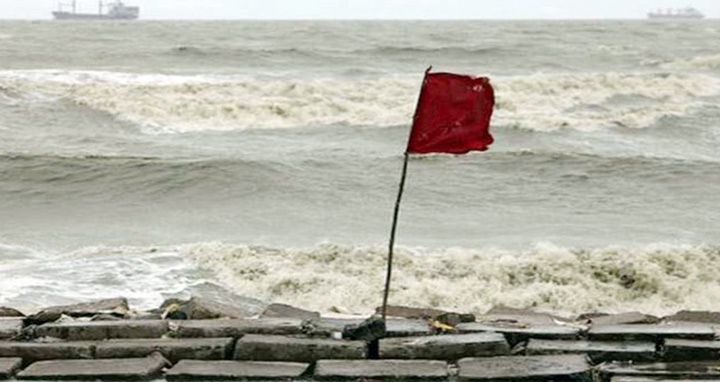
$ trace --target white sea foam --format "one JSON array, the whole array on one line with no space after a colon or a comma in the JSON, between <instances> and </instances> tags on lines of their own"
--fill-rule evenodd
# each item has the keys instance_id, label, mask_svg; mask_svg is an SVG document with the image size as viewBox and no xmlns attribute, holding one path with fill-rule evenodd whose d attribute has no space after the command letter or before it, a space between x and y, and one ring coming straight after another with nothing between
<instances>
[{"instance_id":1,"label":"white sea foam","mask_svg":"<svg viewBox=\"0 0 720 382\"><path fill-rule=\"evenodd\" d=\"M659 244L636 248L612 247L583 251L559 247L549 244L541 244L528 251L479 250L453 249L434 251L415 249L401 249L397 255L391 299L393 304L435 307L481 313L498 304L535 309L569 315L592 311L617 312L638 310L656 314L666 314L682 309L715 309L720 295L720 251L716 248ZM386 252L384 248L325 245L312 249L293 249L204 244L185 247L183 251L201 266L213 270L224 283L240 293L273 301L281 301L308 308L328 311L335 307L355 313L368 313L379 304L382 293ZM621 275L631 275L636 281L630 289L620 284Z\"/></svg>"},{"instance_id":2,"label":"white sea foam","mask_svg":"<svg viewBox=\"0 0 720 382\"><path fill-rule=\"evenodd\" d=\"M411 120L419 85L419 78L393 77L374 79L314 79L258 80L227 76L180 76L78 71L0 71L0 86L11 91L63 99L109 113L120 119L139 124L153 131L177 132L340 125L388 126L406 124ZM588 74L545 74L493 78L498 98L495 125L511 125L531 130L550 131L561 128L592 130L615 126L642 128L650 126L661 116L682 115L701 103L701 97L720 94L720 79L711 76L644 73L592 73ZM644 102L611 102L617 96L632 96L642 98Z\"/></svg>"},{"instance_id":3,"label":"white sea foam","mask_svg":"<svg viewBox=\"0 0 720 382\"><path fill-rule=\"evenodd\" d=\"M667 69L690 70L709 70L720 69L720 54L716 54L718 55L701 56L694 57L690 59L683 59L677 60L667 63L661 65L662 68Z\"/></svg>"}]
</instances>

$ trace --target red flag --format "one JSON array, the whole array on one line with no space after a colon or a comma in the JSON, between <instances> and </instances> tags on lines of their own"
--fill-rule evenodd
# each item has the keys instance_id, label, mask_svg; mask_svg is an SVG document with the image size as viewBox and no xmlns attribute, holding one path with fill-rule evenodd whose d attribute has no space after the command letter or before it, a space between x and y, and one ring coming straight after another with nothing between
<instances>
[{"instance_id":1,"label":"red flag","mask_svg":"<svg viewBox=\"0 0 720 382\"><path fill-rule=\"evenodd\" d=\"M487 78L445 73L431 73L427 70L416 112L407 151L415 154L438 153L463 154L473 150L484 151L495 141L488 130L494 106L494 91Z\"/></svg>"}]
</instances>

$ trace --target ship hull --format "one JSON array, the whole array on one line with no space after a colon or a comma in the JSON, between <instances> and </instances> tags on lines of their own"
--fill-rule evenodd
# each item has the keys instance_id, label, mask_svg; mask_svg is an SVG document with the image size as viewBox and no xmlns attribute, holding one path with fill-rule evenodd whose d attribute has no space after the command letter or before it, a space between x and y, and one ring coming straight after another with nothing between
<instances>
[{"instance_id":1,"label":"ship hull","mask_svg":"<svg viewBox=\"0 0 720 382\"><path fill-rule=\"evenodd\" d=\"M53 12L53 17L57 20L85 20L89 21L96 20L135 20L139 17L135 15L115 15L115 16L96 14L86 14L66 12Z\"/></svg>"}]
</instances>

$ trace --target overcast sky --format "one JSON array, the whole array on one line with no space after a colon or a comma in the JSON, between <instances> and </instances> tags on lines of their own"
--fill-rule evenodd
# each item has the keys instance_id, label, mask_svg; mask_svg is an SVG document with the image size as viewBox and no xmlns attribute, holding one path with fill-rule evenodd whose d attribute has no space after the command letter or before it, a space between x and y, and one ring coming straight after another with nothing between
<instances>
[{"instance_id":1,"label":"overcast sky","mask_svg":"<svg viewBox=\"0 0 720 382\"><path fill-rule=\"evenodd\" d=\"M599 18L644 18L646 13L659 7L675 7L694 6L713 18L720 17L720 0L603 0L599 1L577 0L126 0L127 4L140 5L143 19L534 19ZM51 10L57 7L57 0L0 0L0 18L29 19L49 19ZM95 12L97 8L97 0L77 0L81 11Z\"/></svg>"}]
</instances>

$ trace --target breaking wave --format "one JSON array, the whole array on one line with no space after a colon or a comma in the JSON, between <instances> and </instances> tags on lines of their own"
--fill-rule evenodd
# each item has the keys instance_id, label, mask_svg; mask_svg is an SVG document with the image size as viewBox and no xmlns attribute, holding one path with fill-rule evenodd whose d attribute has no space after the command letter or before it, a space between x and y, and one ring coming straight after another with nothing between
<instances>
[{"instance_id":1,"label":"breaking wave","mask_svg":"<svg viewBox=\"0 0 720 382\"><path fill-rule=\"evenodd\" d=\"M712 247L658 244L635 248L613 247L585 250L570 249L547 244L538 244L535 248L525 251L451 249L435 251L424 249L403 248L397 253L391 303L419 306L428 306L481 313L495 305L506 305L570 315L588 312L613 312L640 311L661 315L684 309L712 310L720 297L720 249ZM223 282L240 293L273 301L281 301L322 311L345 311L353 313L366 313L378 306L382 292L386 251L384 247L367 247L324 245L311 249L295 249L212 244L183 246L182 251L203 268L214 271Z\"/></svg>"},{"instance_id":2,"label":"breaking wave","mask_svg":"<svg viewBox=\"0 0 720 382\"><path fill-rule=\"evenodd\" d=\"M417 77L349 78L262 80L231 76L180 76L87 71L0 71L0 88L6 94L25 93L41 95L106 112L122 120L138 124L153 132L180 132L343 125L364 126L393 126L407 124L411 119L420 81ZM700 74L626 73L592 73L588 74L542 74L493 78L498 97L495 126L513 126L534 131L551 131L564 128L590 131L610 127L645 128L664 116L685 114L694 107L703 104L702 97L720 95L720 79Z\"/></svg>"},{"instance_id":3,"label":"breaking wave","mask_svg":"<svg viewBox=\"0 0 720 382\"><path fill-rule=\"evenodd\" d=\"M716 55L704 56L699 56L688 59L678 60L668 63L662 64L661 67L665 69L688 70L715 70L720 69L720 54Z\"/></svg>"}]
</instances>

